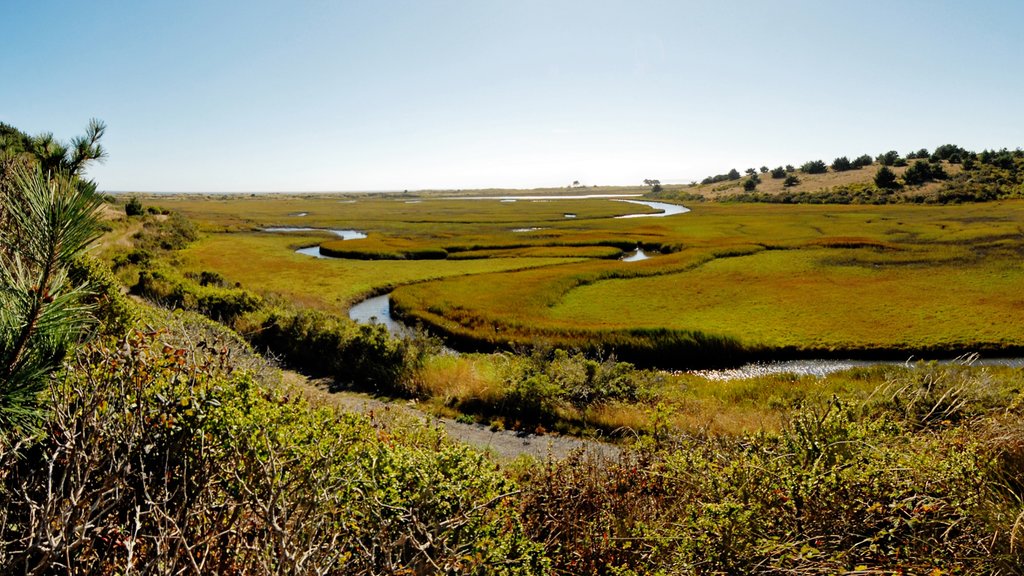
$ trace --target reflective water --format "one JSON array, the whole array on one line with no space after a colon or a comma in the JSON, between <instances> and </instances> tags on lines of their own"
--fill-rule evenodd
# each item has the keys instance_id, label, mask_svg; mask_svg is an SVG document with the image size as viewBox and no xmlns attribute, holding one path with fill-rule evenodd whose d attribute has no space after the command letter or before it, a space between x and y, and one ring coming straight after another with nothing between
<instances>
[{"instance_id":1,"label":"reflective water","mask_svg":"<svg viewBox=\"0 0 1024 576\"><path fill-rule=\"evenodd\" d=\"M627 200L623 199L616 201L627 202L633 204L644 205L654 209L661 210L661 212L655 213L629 214L615 217L619 219L630 218L657 217L665 217L685 213L690 211L690 209L680 205L661 202L634 200Z\"/></svg>"},{"instance_id":2,"label":"reflective water","mask_svg":"<svg viewBox=\"0 0 1024 576\"><path fill-rule=\"evenodd\" d=\"M565 200L588 199L616 199L640 197L643 194L581 194L577 195L520 195L486 196L444 197L440 199L447 200L497 200L501 201L532 200Z\"/></svg>"},{"instance_id":3,"label":"reflective water","mask_svg":"<svg viewBox=\"0 0 1024 576\"><path fill-rule=\"evenodd\" d=\"M305 227L271 227L269 228L263 228L262 231L276 233L307 232L321 231L328 232L333 234L344 240L349 240L362 239L368 236L364 233L359 231L346 229L332 229Z\"/></svg>"},{"instance_id":4,"label":"reflective water","mask_svg":"<svg viewBox=\"0 0 1024 576\"><path fill-rule=\"evenodd\" d=\"M383 295L369 298L358 303L351 307L348 314L349 318L360 323L376 323L384 325L394 335L405 335L411 332L410 328L392 318L390 311L390 294Z\"/></svg>"},{"instance_id":5,"label":"reflective water","mask_svg":"<svg viewBox=\"0 0 1024 576\"><path fill-rule=\"evenodd\" d=\"M730 380L745 379L782 374L793 374L799 376L808 376L823 377L835 372L851 369L885 365L894 366L912 366L920 359L912 358L904 362L869 360L798 360L747 364L737 368L691 371L690 373L712 380ZM969 355L953 359L938 360L938 364L949 364L958 363L976 366L997 366L1024 367L1024 358L980 358L974 355Z\"/></svg>"},{"instance_id":6,"label":"reflective water","mask_svg":"<svg viewBox=\"0 0 1024 576\"><path fill-rule=\"evenodd\" d=\"M637 248L634 252L620 259L625 262L631 262L642 261L650 258L641 248Z\"/></svg>"},{"instance_id":7,"label":"reflective water","mask_svg":"<svg viewBox=\"0 0 1024 576\"><path fill-rule=\"evenodd\" d=\"M309 256L325 259L330 257L320 253L320 245L315 245L313 246L297 249L295 253Z\"/></svg>"}]
</instances>

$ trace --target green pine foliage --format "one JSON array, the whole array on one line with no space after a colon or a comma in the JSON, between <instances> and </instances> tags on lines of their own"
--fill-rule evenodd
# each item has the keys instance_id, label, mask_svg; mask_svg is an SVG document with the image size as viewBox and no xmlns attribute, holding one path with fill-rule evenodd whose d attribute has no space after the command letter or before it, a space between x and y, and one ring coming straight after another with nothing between
<instances>
[{"instance_id":1,"label":"green pine foliage","mask_svg":"<svg viewBox=\"0 0 1024 576\"><path fill-rule=\"evenodd\" d=\"M7 211L0 239L0 354L0 432L31 426L39 414L38 394L45 386L48 375L56 369L71 344L80 338L91 320L89 307L83 300L88 292L86 284L69 281L69 269L85 247L100 234L100 224L96 213L101 201L93 186L72 176L46 175L38 169L18 171L14 176L16 187L2 199Z\"/></svg>"}]
</instances>

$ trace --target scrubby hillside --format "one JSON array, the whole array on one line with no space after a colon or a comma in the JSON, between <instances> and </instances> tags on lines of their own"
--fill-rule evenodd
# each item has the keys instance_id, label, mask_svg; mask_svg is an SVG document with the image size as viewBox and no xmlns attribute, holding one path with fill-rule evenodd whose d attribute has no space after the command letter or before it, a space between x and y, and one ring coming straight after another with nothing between
<instances>
[{"instance_id":1,"label":"scrubby hillside","mask_svg":"<svg viewBox=\"0 0 1024 576\"><path fill-rule=\"evenodd\" d=\"M933 152L923 149L903 155L893 150L876 156L840 157L829 163L821 159L808 161L796 166L748 168L744 173L734 169L726 173L707 177L697 184L681 191L663 192L661 197L701 197L713 200L783 203L885 203L908 202L940 203L995 200L1024 196L1024 153L1021 149L973 152L952 144L940 146Z\"/></svg>"}]
</instances>

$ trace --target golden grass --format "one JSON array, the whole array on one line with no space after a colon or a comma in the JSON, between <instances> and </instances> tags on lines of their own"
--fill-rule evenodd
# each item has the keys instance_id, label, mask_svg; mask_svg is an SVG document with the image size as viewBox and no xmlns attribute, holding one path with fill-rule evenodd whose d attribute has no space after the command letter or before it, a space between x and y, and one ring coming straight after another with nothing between
<instances>
[{"instance_id":1,"label":"golden grass","mask_svg":"<svg viewBox=\"0 0 1024 576\"><path fill-rule=\"evenodd\" d=\"M821 174L806 174L798 170L794 173L799 179L801 183L789 188L783 188L784 179L773 179L770 173L759 174L761 182L757 187L756 193L779 194L783 192L815 192L827 190L831 188L862 184L872 184L880 165L876 163L862 168L840 172L829 171ZM709 198L720 199L744 193L743 183L747 178L746 174L739 180L692 186L686 191L704 195ZM905 191L914 195L929 194L939 189L944 183L935 181L909 188ZM962 172L962 165L942 162L942 166L951 177ZM897 176L901 176L915 160L910 160L907 167L889 167ZM834 159L823 159L828 165Z\"/></svg>"},{"instance_id":2,"label":"golden grass","mask_svg":"<svg viewBox=\"0 0 1024 576\"><path fill-rule=\"evenodd\" d=\"M478 402L490 405L496 403L503 396L503 386L498 363L500 357L439 355L431 357L417 374L419 389L435 401L445 406L451 406L458 403L471 403Z\"/></svg>"},{"instance_id":3,"label":"golden grass","mask_svg":"<svg viewBox=\"0 0 1024 576\"><path fill-rule=\"evenodd\" d=\"M362 297L401 284L445 277L551 265L566 262L560 258L512 258L437 262L431 261L376 261L319 259L295 253L293 248L309 242L281 235L254 233L212 234L183 251L184 270L218 270L232 283L238 282L244 287L261 292L276 293L303 305L321 308L345 308Z\"/></svg>"}]
</instances>

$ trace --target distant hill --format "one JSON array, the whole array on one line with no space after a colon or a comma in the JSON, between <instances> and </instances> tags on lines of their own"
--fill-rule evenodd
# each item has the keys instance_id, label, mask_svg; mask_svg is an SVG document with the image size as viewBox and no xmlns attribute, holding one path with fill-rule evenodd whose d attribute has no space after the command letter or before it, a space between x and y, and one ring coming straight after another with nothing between
<instances>
[{"instance_id":1,"label":"distant hill","mask_svg":"<svg viewBox=\"0 0 1024 576\"><path fill-rule=\"evenodd\" d=\"M865 154L852 160L845 157L835 159L830 165L819 159L798 166L748 168L744 173L734 169L727 173L707 177L698 184L683 188L673 187L653 193L660 197L667 198L780 203L933 203L972 202L1024 197L1024 150L985 150L979 153L966 150L955 145L943 145L931 153L924 149L902 156L893 150L873 158ZM878 178L880 171L892 171L888 182Z\"/></svg>"}]
</instances>

